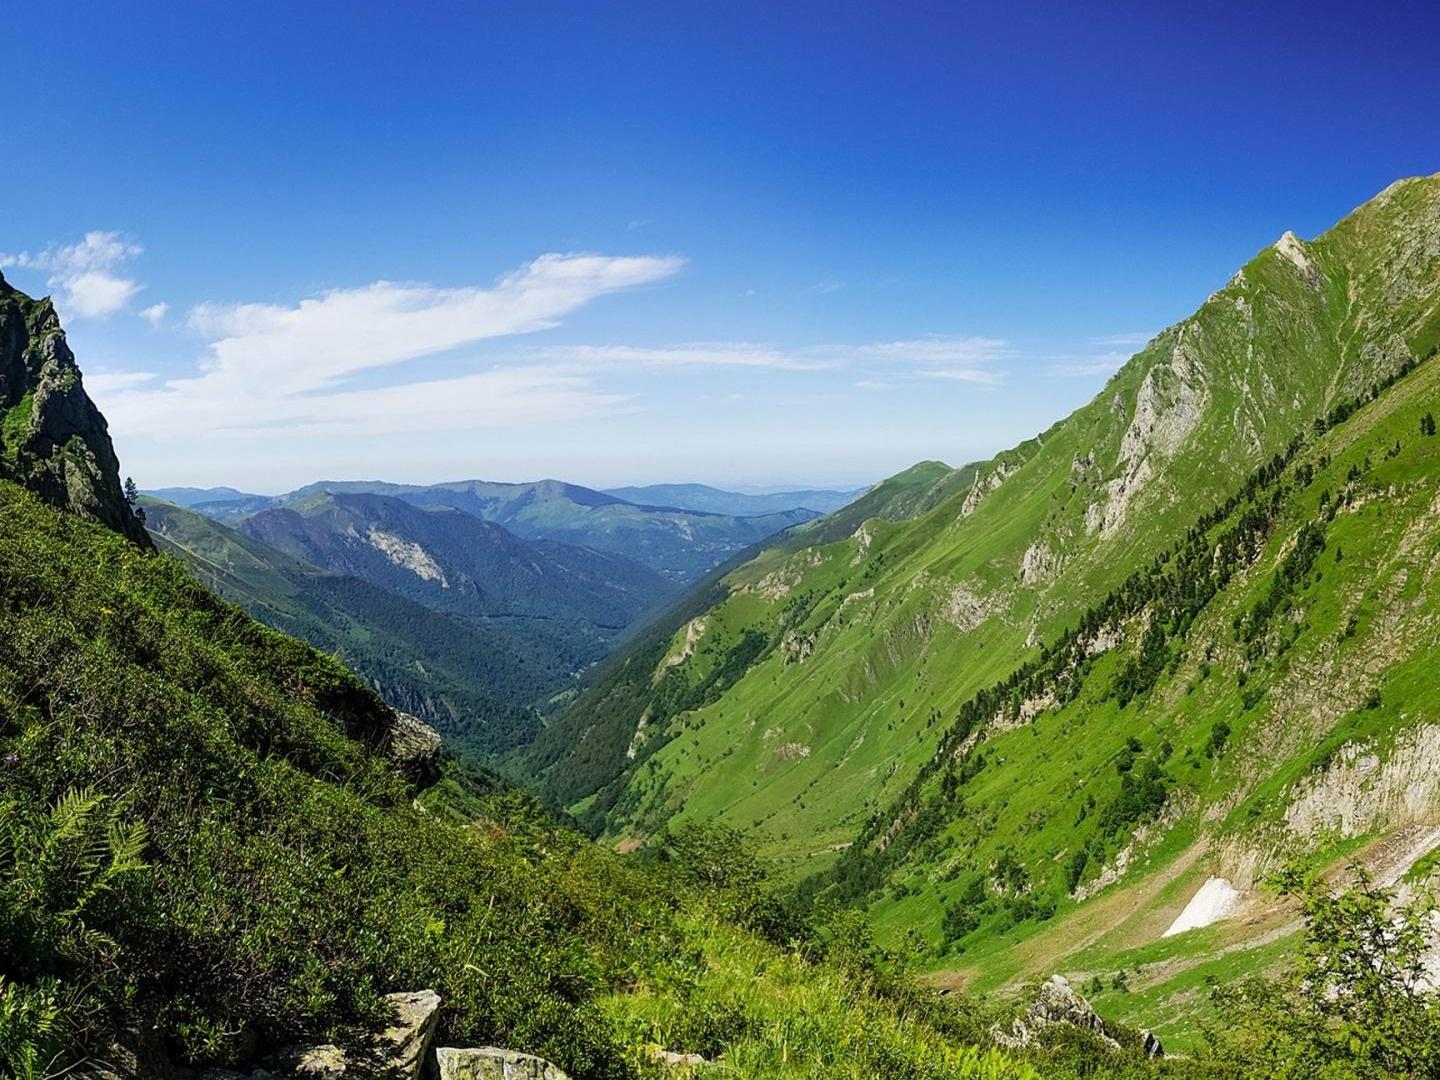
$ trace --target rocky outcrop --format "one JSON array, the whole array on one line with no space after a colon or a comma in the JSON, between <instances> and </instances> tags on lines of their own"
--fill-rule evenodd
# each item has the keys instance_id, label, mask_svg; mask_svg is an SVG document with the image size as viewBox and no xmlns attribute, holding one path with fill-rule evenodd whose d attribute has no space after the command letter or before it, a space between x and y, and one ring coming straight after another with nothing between
<instances>
[{"instance_id":1,"label":"rocky outcrop","mask_svg":"<svg viewBox=\"0 0 1440 1080\"><path fill-rule=\"evenodd\" d=\"M383 749L396 768L419 787L429 786L439 779L442 738L436 730L411 714L398 710L391 710L392 721L383 742Z\"/></svg>"},{"instance_id":2,"label":"rocky outcrop","mask_svg":"<svg viewBox=\"0 0 1440 1080\"><path fill-rule=\"evenodd\" d=\"M651 1057L670 1075L690 1076L699 1071L711 1069L712 1063L699 1053L675 1051L657 1047L651 1051Z\"/></svg>"},{"instance_id":3,"label":"rocky outcrop","mask_svg":"<svg viewBox=\"0 0 1440 1080\"><path fill-rule=\"evenodd\" d=\"M514 1051L491 1047L478 1048L438 1048L435 1056L439 1080L569 1080L568 1075L556 1066L538 1057Z\"/></svg>"},{"instance_id":4,"label":"rocky outcrop","mask_svg":"<svg viewBox=\"0 0 1440 1080\"><path fill-rule=\"evenodd\" d=\"M26 486L49 503L100 522L148 549L152 543L124 496L117 460L104 419L84 390L81 375L50 300L32 300L0 279L0 477Z\"/></svg>"},{"instance_id":5,"label":"rocky outcrop","mask_svg":"<svg viewBox=\"0 0 1440 1080\"><path fill-rule=\"evenodd\" d=\"M1040 985L1035 999L1023 1017L1014 1019L1008 1032L997 1026L990 1031L996 1044L1011 1048L1021 1048L1031 1045L1044 1029L1057 1025L1066 1025L1090 1031L1112 1050L1121 1051L1121 1044L1086 999L1074 989L1064 977L1057 974ZM1158 1037L1147 1029L1140 1032L1142 1053L1151 1058L1163 1056L1163 1047Z\"/></svg>"},{"instance_id":6,"label":"rocky outcrop","mask_svg":"<svg viewBox=\"0 0 1440 1080\"><path fill-rule=\"evenodd\" d=\"M441 1000L438 993L429 989L414 992L391 994L387 999L395 1010L395 1021L381 1034L378 1044L384 1056L376 1063L388 1070L389 1075L410 1079L420 1077L428 1056L438 1023Z\"/></svg>"}]
</instances>

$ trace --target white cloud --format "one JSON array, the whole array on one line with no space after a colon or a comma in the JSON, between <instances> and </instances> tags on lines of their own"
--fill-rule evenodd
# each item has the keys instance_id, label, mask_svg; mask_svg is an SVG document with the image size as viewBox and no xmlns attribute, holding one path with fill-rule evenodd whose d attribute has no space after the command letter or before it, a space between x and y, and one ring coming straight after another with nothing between
<instances>
[{"instance_id":1,"label":"white cloud","mask_svg":"<svg viewBox=\"0 0 1440 1080\"><path fill-rule=\"evenodd\" d=\"M82 379L88 392L104 395L135 388L152 381L157 377L154 372L114 372L98 371L85 374Z\"/></svg>"},{"instance_id":2,"label":"white cloud","mask_svg":"<svg viewBox=\"0 0 1440 1080\"><path fill-rule=\"evenodd\" d=\"M1127 332L1091 338L1089 344L1097 346L1108 347L1141 346L1147 344L1154 335L1148 332Z\"/></svg>"},{"instance_id":3,"label":"white cloud","mask_svg":"<svg viewBox=\"0 0 1440 1080\"><path fill-rule=\"evenodd\" d=\"M893 388L893 384L882 380L859 380L854 383L854 387L858 389L876 391L888 390Z\"/></svg>"},{"instance_id":4,"label":"white cloud","mask_svg":"<svg viewBox=\"0 0 1440 1080\"><path fill-rule=\"evenodd\" d=\"M1002 380L1002 373L982 368L944 368L921 370L918 374L927 377L989 386L998 385Z\"/></svg>"},{"instance_id":5,"label":"white cloud","mask_svg":"<svg viewBox=\"0 0 1440 1080\"><path fill-rule=\"evenodd\" d=\"M516 424L615 410L624 399L596 390L586 377L544 366L500 370L378 388L346 388L355 376L492 338L529 333L555 326L560 318L598 296L671 277L684 265L680 258L546 254L487 287L439 288L430 285L377 282L360 288L335 290L294 304L204 304L190 312L190 326L211 340L197 373L155 384L112 382L101 403L115 428L173 438L308 430L395 431Z\"/></svg>"},{"instance_id":6,"label":"white cloud","mask_svg":"<svg viewBox=\"0 0 1440 1080\"><path fill-rule=\"evenodd\" d=\"M125 241L117 232L91 231L78 243L70 245L52 245L37 253L24 252L8 256L0 256L0 264L49 272L47 284L57 290L62 314L85 318L103 317L124 309L142 287L137 281L116 272L127 262L143 253L143 248L138 244Z\"/></svg>"},{"instance_id":7,"label":"white cloud","mask_svg":"<svg viewBox=\"0 0 1440 1080\"><path fill-rule=\"evenodd\" d=\"M148 321L153 325L158 326L168 313L169 307L168 303L161 302L152 305L143 309L139 312L140 316Z\"/></svg>"},{"instance_id":8,"label":"white cloud","mask_svg":"<svg viewBox=\"0 0 1440 1080\"><path fill-rule=\"evenodd\" d=\"M801 291L808 295L828 295L839 291L845 288L845 282L831 278L827 278L812 284Z\"/></svg>"},{"instance_id":9,"label":"white cloud","mask_svg":"<svg viewBox=\"0 0 1440 1080\"><path fill-rule=\"evenodd\" d=\"M573 345L549 347L537 350L537 354L550 361L587 366L616 365L672 366L729 366L802 370L813 370L834 365L820 358L789 352L769 346L749 343L691 343L657 347Z\"/></svg>"},{"instance_id":10,"label":"white cloud","mask_svg":"<svg viewBox=\"0 0 1440 1080\"><path fill-rule=\"evenodd\" d=\"M1057 357L1050 369L1056 374L1069 377L1089 377L1113 374L1130 358L1130 354L1121 352L1111 352L1091 356Z\"/></svg>"},{"instance_id":11,"label":"white cloud","mask_svg":"<svg viewBox=\"0 0 1440 1080\"><path fill-rule=\"evenodd\" d=\"M952 364L977 365L1005 359L1012 354L1010 343L1003 339L976 336L964 337L941 337L937 336L870 344L846 350L854 359L894 361L921 364Z\"/></svg>"}]
</instances>

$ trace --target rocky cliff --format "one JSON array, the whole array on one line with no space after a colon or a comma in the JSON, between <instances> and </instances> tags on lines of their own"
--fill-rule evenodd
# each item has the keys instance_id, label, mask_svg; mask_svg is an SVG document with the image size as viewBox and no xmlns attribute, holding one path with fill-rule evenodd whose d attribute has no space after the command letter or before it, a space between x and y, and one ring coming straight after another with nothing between
<instances>
[{"instance_id":1,"label":"rocky cliff","mask_svg":"<svg viewBox=\"0 0 1440 1080\"><path fill-rule=\"evenodd\" d=\"M123 495L118 464L105 421L85 391L81 376L50 299L33 300L0 278L0 477L29 487L49 503L103 523L148 548L150 540Z\"/></svg>"}]
</instances>

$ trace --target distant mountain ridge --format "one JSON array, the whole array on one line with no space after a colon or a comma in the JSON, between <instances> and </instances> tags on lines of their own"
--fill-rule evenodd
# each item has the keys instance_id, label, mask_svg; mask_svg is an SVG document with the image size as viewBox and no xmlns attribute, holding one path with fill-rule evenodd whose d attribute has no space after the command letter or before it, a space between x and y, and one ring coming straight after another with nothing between
<instances>
[{"instance_id":1,"label":"distant mountain ridge","mask_svg":"<svg viewBox=\"0 0 1440 1080\"><path fill-rule=\"evenodd\" d=\"M800 509L829 514L847 505L867 490L802 489L754 494L729 491L702 484L655 484L604 489L605 493L637 505L673 508L745 517L779 513Z\"/></svg>"},{"instance_id":2,"label":"distant mountain ridge","mask_svg":"<svg viewBox=\"0 0 1440 1080\"><path fill-rule=\"evenodd\" d=\"M557 541L620 555L639 562L676 583L689 584L756 543L821 516L817 510L795 507L748 516L666 506L638 505L612 494L557 480L544 480L531 483L504 483L473 480L429 485L407 485L376 481L322 481L279 496L240 495L235 498L192 501L191 508L234 526L260 512L302 505L319 494L387 496L423 508L451 507L484 521L496 523L524 539Z\"/></svg>"},{"instance_id":3,"label":"distant mountain ridge","mask_svg":"<svg viewBox=\"0 0 1440 1080\"><path fill-rule=\"evenodd\" d=\"M223 502L233 502L249 499L266 499L267 497L224 486L204 488L183 487L173 487L145 489L144 494L167 503L185 508L192 508L199 504Z\"/></svg>"}]
</instances>

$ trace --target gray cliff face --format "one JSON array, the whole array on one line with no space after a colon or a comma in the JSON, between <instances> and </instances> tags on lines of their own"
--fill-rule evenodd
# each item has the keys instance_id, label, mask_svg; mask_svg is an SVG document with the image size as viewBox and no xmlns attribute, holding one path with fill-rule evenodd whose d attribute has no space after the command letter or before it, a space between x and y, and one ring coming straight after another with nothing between
<instances>
[{"instance_id":1,"label":"gray cliff face","mask_svg":"<svg viewBox=\"0 0 1440 1080\"><path fill-rule=\"evenodd\" d=\"M35 300L14 289L0 277L0 477L27 487L52 504L109 526L145 548L152 544L124 497L118 463L104 418L85 392L80 372L50 300Z\"/></svg>"}]
</instances>

